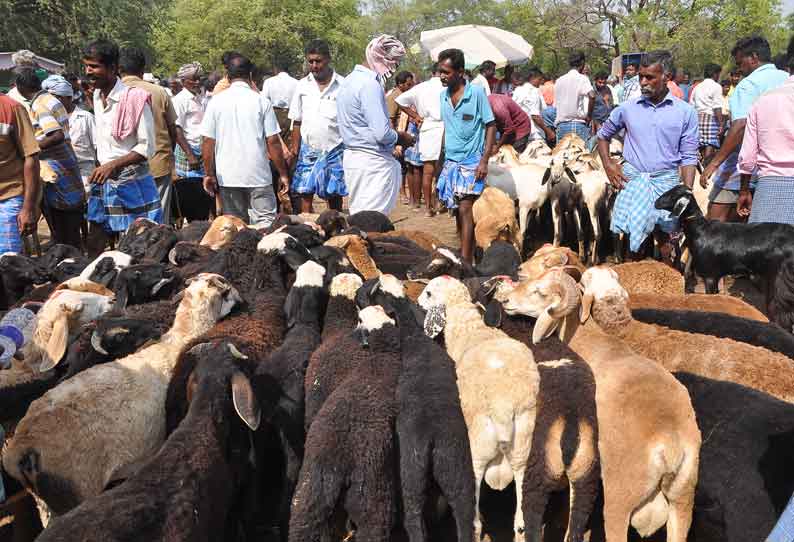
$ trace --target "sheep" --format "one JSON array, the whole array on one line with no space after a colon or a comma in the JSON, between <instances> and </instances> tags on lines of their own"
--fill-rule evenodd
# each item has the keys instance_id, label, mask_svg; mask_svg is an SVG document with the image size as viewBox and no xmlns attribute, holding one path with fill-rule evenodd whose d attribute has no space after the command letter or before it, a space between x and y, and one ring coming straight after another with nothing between
<instances>
[{"instance_id":1,"label":"sheep","mask_svg":"<svg viewBox=\"0 0 794 542\"><path fill-rule=\"evenodd\" d=\"M685 268L686 292L693 292L696 275L702 277L705 282L706 294L718 293L718 282L724 275L740 273L752 273L765 278L767 286L767 309L777 300L782 304L774 314L768 310L772 320L789 330L794 322L786 303L790 288L779 274L785 275L794 257L794 227L786 224L764 223L752 224L719 222L707 220L703 215L688 187L681 185L666 192L656 200L655 207L672 213L680 222L686 237L686 242L690 255Z\"/></svg>"},{"instance_id":2,"label":"sheep","mask_svg":"<svg viewBox=\"0 0 794 542\"><path fill-rule=\"evenodd\" d=\"M119 250L132 256L135 261L161 262L164 261L170 250L176 243L178 239L176 234L172 227L168 225L157 224L144 229L142 233L132 236L122 238L119 244Z\"/></svg>"},{"instance_id":3,"label":"sheep","mask_svg":"<svg viewBox=\"0 0 794 542\"><path fill-rule=\"evenodd\" d=\"M636 353L624 342L607 334L589 318L588 304L582 302L582 325L575 311L579 296L575 280L561 270L552 270L538 280L520 283L511 290L497 293L507 314L521 314L537 318L532 333L532 342L537 343L558 329L562 339L589 364L595 379L599 453L603 485L606 540L612 542L626 540L629 523L645 538L666 524L668 542L685 542L691 521L701 439L687 391L662 366ZM586 297L592 293L592 268L582 276Z\"/></svg>"},{"instance_id":4,"label":"sheep","mask_svg":"<svg viewBox=\"0 0 794 542\"><path fill-rule=\"evenodd\" d=\"M760 322L769 322L768 318L751 305L738 298L724 294L702 294L666 295L646 294L641 293L637 294L630 294L629 305L630 309L653 309L699 311L723 313Z\"/></svg>"},{"instance_id":5,"label":"sheep","mask_svg":"<svg viewBox=\"0 0 794 542\"><path fill-rule=\"evenodd\" d=\"M173 327L159 341L123 359L93 367L63 382L32 403L27 413L17 427L15 435L3 457L3 469L44 501L55 514L64 513L87 498L99 494L116 472L130 463L150 455L162 444L165 436L164 404L168 380L180 351L189 341L210 329L217 320L228 314L240 300L239 294L222 277L212 274L201 274L189 285L180 304ZM90 458L90 461L75 462L74 457Z\"/></svg>"},{"instance_id":6,"label":"sheep","mask_svg":"<svg viewBox=\"0 0 794 542\"><path fill-rule=\"evenodd\" d=\"M360 211L348 217L348 226L360 228L363 232L386 232L395 230L393 223L387 216L377 211Z\"/></svg>"},{"instance_id":7,"label":"sheep","mask_svg":"<svg viewBox=\"0 0 794 542\"><path fill-rule=\"evenodd\" d=\"M316 221L318 225L322 228L328 238L333 237L348 228L349 224L346 217L341 212L331 209L327 209L320 214Z\"/></svg>"},{"instance_id":8,"label":"sheep","mask_svg":"<svg viewBox=\"0 0 794 542\"><path fill-rule=\"evenodd\" d=\"M743 542L753 540L765 540L794 490L794 471L791 467L791 459L794 455L794 407L760 392L733 383L717 381L684 372L675 372L675 377L688 389L701 432L709 437L703 440L691 535L697 542Z\"/></svg>"},{"instance_id":9,"label":"sheep","mask_svg":"<svg viewBox=\"0 0 794 542\"><path fill-rule=\"evenodd\" d=\"M763 391L775 397L790 402L794 401L794 363L784 355L730 339L685 332L640 322L632 318L628 305L628 295L619 283L616 273L608 268L590 268L581 279L586 291L582 303L584 313L588 314L592 305L592 317L606 333L622 340L638 353L654 360L670 371L684 371L713 379L730 381Z\"/></svg>"},{"instance_id":10,"label":"sheep","mask_svg":"<svg viewBox=\"0 0 794 542\"><path fill-rule=\"evenodd\" d=\"M364 284L355 296L358 307L384 306L389 314L394 314L399 327L402 363L396 391L398 411L396 426L397 439L399 443L401 493L403 505L404 526L411 542L422 542L428 539L422 515L425 506L426 494L432 479L447 499L454 513L458 541L472 541L474 513L474 491L471 450L467 444L468 434L459 399L454 364L442 347L425 335L422 321L418 322L414 304L406 299L402 284L392 275L384 275Z\"/></svg>"},{"instance_id":11,"label":"sheep","mask_svg":"<svg viewBox=\"0 0 794 542\"><path fill-rule=\"evenodd\" d=\"M448 275L458 279L464 279L476 277L490 277L500 275L516 276L520 262L520 255L512 244L504 241L495 241L484 252L480 261L475 267L462 260L458 252L445 246L437 248L425 258L406 272L407 280L428 280L444 275Z\"/></svg>"},{"instance_id":12,"label":"sheep","mask_svg":"<svg viewBox=\"0 0 794 542\"><path fill-rule=\"evenodd\" d=\"M421 230L411 230L402 229L393 231L381 233L373 232L367 234L367 238L373 241L383 240L388 241L394 238L403 238L412 242L420 248L428 252L432 252L437 247L442 246L440 240L431 234Z\"/></svg>"},{"instance_id":13,"label":"sheep","mask_svg":"<svg viewBox=\"0 0 794 542\"><path fill-rule=\"evenodd\" d=\"M58 244L54 244L43 254L34 261L44 272L50 272L65 260L71 260L75 261L83 259L83 253L78 249L70 245Z\"/></svg>"},{"instance_id":14,"label":"sheep","mask_svg":"<svg viewBox=\"0 0 794 542\"><path fill-rule=\"evenodd\" d=\"M734 316L720 312L690 311L639 308L631 308L631 314L635 320L649 324L659 325L667 328L705 335L732 339L741 342L761 347L771 351L780 353L788 357L794 362L794 336L776 325Z\"/></svg>"},{"instance_id":15,"label":"sheep","mask_svg":"<svg viewBox=\"0 0 794 542\"><path fill-rule=\"evenodd\" d=\"M334 247L344 250L349 260L358 272L366 279L370 279L379 276L380 272L377 266L369 252L367 242L358 235L349 234L334 237L325 243L325 246Z\"/></svg>"},{"instance_id":16,"label":"sheep","mask_svg":"<svg viewBox=\"0 0 794 542\"><path fill-rule=\"evenodd\" d=\"M387 239L383 238L374 240L367 236L367 242L372 259L380 272L394 275L401 279L405 279L408 270L426 257L429 253L407 238L395 236Z\"/></svg>"},{"instance_id":17,"label":"sheep","mask_svg":"<svg viewBox=\"0 0 794 542\"><path fill-rule=\"evenodd\" d=\"M0 258L0 282L2 286L2 299L0 299L0 308L5 309L13 305L26 294L36 285L45 284L49 279L48 273L37 265L33 259L26 256L14 254L2 254Z\"/></svg>"},{"instance_id":18,"label":"sheep","mask_svg":"<svg viewBox=\"0 0 794 542\"><path fill-rule=\"evenodd\" d=\"M521 280L535 280L539 278L549 270L556 267L562 267L577 280L585 270L586 268L579 258L578 254L566 247L556 247L550 244L546 244L535 251L533 255L518 267L518 278Z\"/></svg>"},{"instance_id":19,"label":"sheep","mask_svg":"<svg viewBox=\"0 0 794 542\"><path fill-rule=\"evenodd\" d=\"M160 263L135 264L120 271L116 279L114 289L116 298L115 303L115 309L123 309L129 304L138 304L170 297L181 284L173 270Z\"/></svg>"},{"instance_id":20,"label":"sheep","mask_svg":"<svg viewBox=\"0 0 794 542\"><path fill-rule=\"evenodd\" d=\"M459 280L446 276L431 280L419 298L420 305L428 311L424 329L432 338L443 330L447 350L455 365L462 408L468 431L473 463L475 490L475 540L481 539L482 529L479 510L480 485L483 478L490 487L501 491L514 479L517 487L522 487L534 430L539 377L531 352L524 344L509 338L502 332L486 326L466 287ZM514 527L516 538L524 531L522 493L518 490Z\"/></svg>"},{"instance_id":21,"label":"sheep","mask_svg":"<svg viewBox=\"0 0 794 542\"><path fill-rule=\"evenodd\" d=\"M195 220L177 230L176 229L177 242L186 242L198 244L204 236L211 226L211 222L207 220Z\"/></svg>"},{"instance_id":22,"label":"sheep","mask_svg":"<svg viewBox=\"0 0 794 542\"><path fill-rule=\"evenodd\" d=\"M645 260L620 264L610 267L617 273L620 282L630 295L645 294L677 296L684 295L684 277L675 269L663 263L652 260Z\"/></svg>"},{"instance_id":23,"label":"sheep","mask_svg":"<svg viewBox=\"0 0 794 542\"><path fill-rule=\"evenodd\" d=\"M581 190L583 206L588 212L593 233L588 253L584 253L580 244L580 256L586 262L598 264L599 260L597 247L602 237L603 228L600 223L598 211L606 205L609 182L601 163L588 154L578 156L574 161L567 163L569 170L573 175L572 181L580 186Z\"/></svg>"},{"instance_id":24,"label":"sheep","mask_svg":"<svg viewBox=\"0 0 794 542\"><path fill-rule=\"evenodd\" d=\"M519 228L515 216L515 206L512 199L504 192L491 186L487 186L472 207L473 218L475 226L475 238L477 247L483 250L487 249L494 240L501 240L513 243L520 253L523 240L520 236Z\"/></svg>"},{"instance_id":25,"label":"sheep","mask_svg":"<svg viewBox=\"0 0 794 542\"><path fill-rule=\"evenodd\" d=\"M98 256L80 273L79 277L84 279L89 280L111 287L117 275L123 268L127 267L133 263L133 257L125 252L116 250L114 251L106 251Z\"/></svg>"},{"instance_id":26,"label":"sheep","mask_svg":"<svg viewBox=\"0 0 794 542\"><path fill-rule=\"evenodd\" d=\"M256 430L260 422L261 412L250 381L250 371L236 359L234 347L227 343L206 345L191 375L188 394L189 410L184 421L159 450L125 483L106 492L88 499L67 514L54 518L39 539L45 542L63 542L77 540L97 540L121 542L127 540L171 540L212 541L236 538L237 518L246 487L251 483L249 457L251 432Z\"/></svg>"},{"instance_id":27,"label":"sheep","mask_svg":"<svg viewBox=\"0 0 794 542\"><path fill-rule=\"evenodd\" d=\"M215 218L199 243L200 246L206 246L214 250L218 250L231 242L238 233L246 228L246 224L240 219L232 215L222 215Z\"/></svg>"},{"instance_id":28,"label":"sheep","mask_svg":"<svg viewBox=\"0 0 794 542\"><path fill-rule=\"evenodd\" d=\"M289 541L331 540L330 524L337 506L341 506L356 526L356 539L378 542L388 542L398 509L396 465L397 461L397 444L394 434L397 412L394 394L400 367L400 343L394 320L390 319L381 307L373 306L362 309L356 335L366 347L364 363L359 373L348 376L325 401L307 433L304 460L293 500L289 530Z\"/></svg>"},{"instance_id":29,"label":"sheep","mask_svg":"<svg viewBox=\"0 0 794 542\"><path fill-rule=\"evenodd\" d=\"M581 212L584 205L582 187L576 183L576 178L569 165L582 151L574 149L555 153L552 157L548 170L548 175L544 175L542 183L549 183L549 198L554 229L553 246L560 246L563 239L563 220L568 213L573 222L577 237L578 245L578 254L581 260L585 260L584 247L584 237L581 225Z\"/></svg>"},{"instance_id":30,"label":"sheep","mask_svg":"<svg viewBox=\"0 0 794 542\"><path fill-rule=\"evenodd\" d=\"M356 272L355 268L347 257L344 251L338 248L324 245L310 248L311 257L318 263L325 267L327 272L325 276L325 280L326 284L330 283L331 279L339 274Z\"/></svg>"}]
</instances>

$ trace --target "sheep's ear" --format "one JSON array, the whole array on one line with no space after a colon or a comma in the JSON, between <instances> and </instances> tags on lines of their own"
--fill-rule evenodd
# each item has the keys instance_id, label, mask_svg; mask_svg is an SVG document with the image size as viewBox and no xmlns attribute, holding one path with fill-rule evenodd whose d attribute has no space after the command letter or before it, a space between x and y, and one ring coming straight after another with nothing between
<instances>
[{"instance_id":1,"label":"sheep's ear","mask_svg":"<svg viewBox=\"0 0 794 542\"><path fill-rule=\"evenodd\" d=\"M173 305L179 305L184 297L185 293L184 289L180 291L175 295L174 295L171 301Z\"/></svg>"},{"instance_id":2,"label":"sheep's ear","mask_svg":"<svg viewBox=\"0 0 794 542\"><path fill-rule=\"evenodd\" d=\"M114 306L114 310L122 310L126 308L128 301L128 291L127 284L123 283L116 294L116 300Z\"/></svg>"},{"instance_id":3,"label":"sheep's ear","mask_svg":"<svg viewBox=\"0 0 794 542\"><path fill-rule=\"evenodd\" d=\"M571 181L572 183L576 184L577 182L576 177L572 170L567 166L565 166L564 171Z\"/></svg>"},{"instance_id":4,"label":"sheep's ear","mask_svg":"<svg viewBox=\"0 0 794 542\"><path fill-rule=\"evenodd\" d=\"M594 298L593 294L585 291L582 296L582 299L580 311L580 322L585 323L589 318L591 314L591 309Z\"/></svg>"},{"instance_id":5,"label":"sheep's ear","mask_svg":"<svg viewBox=\"0 0 794 542\"><path fill-rule=\"evenodd\" d=\"M252 431L256 431L259 426L261 418L261 410L248 377L240 371L237 371L233 374L231 383L234 408L237 414L242 420Z\"/></svg>"},{"instance_id":6,"label":"sheep's ear","mask_svg":"<svg viewBox=\"0 0 794 542\"><path fill-rule=\"evenodd\" d=\"M546 309L541 313L537 319L533 329L532 338L533 344L538 344L544 339L550 336L554 332L560 322L551 316L548 309Z\"/></svg>"},{"instance_id":7,"label":"sheep's ear","mask_svg":"<svg viewBox=\"0 0 794 542\"><path fill-rule=\"evenodd\" d=\"M543 176L541 184L544 185L547 183L550 177L551 173L551 167L547 168Z\"/></svg>"},{"instance_id":8,"label":"sheep's ear","mask_svg":"<svg viewBox=\"0 0 794 542\"><path fill-rule=\"evenodd\" d=\"M446 318L445 307L441 305L436 305L427 310L424 320L423 326L426 335L431 338L436 338L444 329L446 322Z\"/></svg>"},{"instance_id":9,"label":"sheep's ear","mask_svg":"<svg viewBox=\"0 0 794 542\"><path fill-rule=\"evenodd\" d=\"M501 327L503 317L504 313L502 304L495 300L491 300L488 304L484 316L484 321L487 326L497 328Z\"/></svg>"},{"instance_id":10,"label":"sheep's ear","mask_svg":"<svg viewBox=\"0 0 794 542\"><path fill-rule=\"evenodd\" d=\"M41 362L39 370L43 372L50 370L57 366L65 353L67 347L69 330L68 327L68 315L63 311L54 322L51 335L46 348L47 357Z\"/></svg>"}]
</instances>

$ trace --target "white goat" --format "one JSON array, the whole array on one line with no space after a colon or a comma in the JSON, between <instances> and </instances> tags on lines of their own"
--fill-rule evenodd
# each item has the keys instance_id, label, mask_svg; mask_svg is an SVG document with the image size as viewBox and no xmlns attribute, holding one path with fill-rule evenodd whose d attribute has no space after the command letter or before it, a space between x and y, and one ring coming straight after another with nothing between
<instances>
[{"instance_id":1,"label":"white goat","mask_svg":"<svg viewBox=\"0 0 794 542\"><path fill-rule=\"evenodd\" d=\"M431 337L444 330L447 351L455 363L462 409L470 440L476 491L475 540L480 540L482 527L478 509L481 483L483 479L494 489L503 490L512 480L516 482L517 507L514 519L514 530L517 541L523 537L522 486L532 441L536 415L536 403L539 386L539 376L531 351L521 342L511 339L499 330L486 326L478 309L472 302L469 292L462 282L447 276L432 279L419 298L420 305L428 311L424 329Z\"/></svg>"}]
</instances>

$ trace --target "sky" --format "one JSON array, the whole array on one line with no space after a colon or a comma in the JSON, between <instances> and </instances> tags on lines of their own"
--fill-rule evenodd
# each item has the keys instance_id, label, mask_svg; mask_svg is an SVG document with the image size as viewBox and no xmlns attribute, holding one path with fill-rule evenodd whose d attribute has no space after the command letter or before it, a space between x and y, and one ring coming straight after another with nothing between
<instances>
[{"instance_id":1,"label":"sky","mask_svg":"<svg viewBox=\"0 0 794 542\"><path fill-rule=\"evenodd\" d=\"M794 9L794 0L782 0L783 13L786 14L791 13Z\"/></svg>"}]
</instances>

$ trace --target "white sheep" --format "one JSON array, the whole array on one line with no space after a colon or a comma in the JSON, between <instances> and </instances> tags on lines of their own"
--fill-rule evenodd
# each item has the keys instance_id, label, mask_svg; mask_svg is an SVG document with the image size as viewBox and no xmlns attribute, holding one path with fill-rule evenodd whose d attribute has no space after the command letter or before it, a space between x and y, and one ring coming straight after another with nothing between
<instances>
[{"instance_id":1,"label":"white sheep","mask_svg":"<svg viewBox=\"0 0 794 542\"><path fill-rule=\"evenodd\" d=\"M191 340L205 333L240 301L238 293L218 274L201 274L188 285L178 309L173 327L157 342L123 359L91 368L63 382L32 403L26 415L20 422L3 458L4 470L45 501L56 514L66 512L87 498L99 494L118 471L131 463L146 458L158 449L165 439L165 397L169 378L182 348Z\"/></svg>"},{"instance_id":2,"label":"white sheep","mask_svg":"<svg viewBox=\"0 0 794 542\"><path fill-rule=\"evenodd\" d=\"M536 400L539 387L539 375L531 352L524 344L510 338L501 331L486 326L477 306L473 304L468 290L462 282L447 276L432 279L419 298L420 305L428 311L425 326L429 336L437 335L443 328L447 351L455 363L462 409L469 436L474 470L476 495L475 540L481 539L482 526L479 513L479 490L483 478L493 489L502 490L515 479L517 489L517 505L514 521L514 530L517 541L524 530L521 490L532 441L536 414Z\"/></svg>"}]
</instances>

